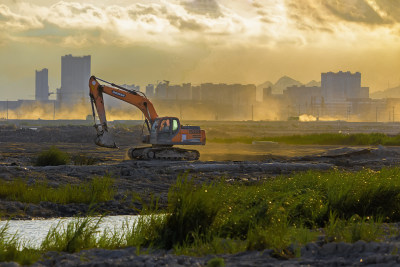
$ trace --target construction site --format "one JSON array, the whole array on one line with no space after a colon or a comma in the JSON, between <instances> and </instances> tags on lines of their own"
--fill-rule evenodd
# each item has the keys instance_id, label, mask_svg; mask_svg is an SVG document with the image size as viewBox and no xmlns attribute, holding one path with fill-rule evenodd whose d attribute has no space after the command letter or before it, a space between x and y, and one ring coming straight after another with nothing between
<instances>
[{"instance_id":1,"label":"construction site","mask_svg":"<svg viewBox=\"0 0 400 267\"><path fill-rule=\"evenodd\" d=\"M152 0L116 1L2 0L0 4L0 212L0 267L21 266L204 266L209 267L238 266L400 266L400 56L400 1L356 0L304 1Z\"/></svg>"}]
</instances>

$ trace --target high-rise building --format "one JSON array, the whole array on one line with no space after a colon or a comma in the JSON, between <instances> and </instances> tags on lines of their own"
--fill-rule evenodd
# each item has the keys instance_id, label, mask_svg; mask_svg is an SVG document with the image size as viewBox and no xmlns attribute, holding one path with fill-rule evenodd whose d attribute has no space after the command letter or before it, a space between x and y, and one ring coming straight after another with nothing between
<instances>
[{"instance_id":1,"label":"high-rise building","mask_svg":"<svg viewBox=\"0 0 400 267\"><path fill-rule=\"evenodd\" d=\"M152 84L148 84L146 87L146 96L149 98L153 98L154 94L154 85Z\"/></svg>"},{"instance_id":2,"label":"high-rise building","mask_svg":"<svg viewBox=\"0 0 400 267\"><path fill-rule=\"evenodd\" d=\"M38 101L47 101L48 99L49 94L48 75L48 69L46 68L43 69L39 71L37 70L34 72L36 73L35 78L35 99Z\"/></svg>"},{"instance_id":3,"label":"high-rise building","mask_svg":"<svg viewBox=\"0 0 400 267\"><path fill-rule=\"evenodd\" d=\"M160 99L166 99L168 94L167 95L169 85L169 81L166 81L158 83L155 89L155 98Z\"/></svg>"},{"instance_id":4,"label":"high-rise building","mask_svg":"<svg viewBox=\"0 0 400 267\"><path fill-rule=\"evenodd\" d=\"M66 55L61 57L61 87L59 92L60 94L59 100L60 99L62 105L72 105L83 101L87 101L89 92L88 82L90 77L91 71L91 56L75 57L71 55Z\"/></svg>"},{"instance_id":5,"label":"high-rise building","mask_svg":"<svg viewBox=\"0 0 400 267\"><path fill-rule=\"evenodd\" d=\"M321 73L321 91L325 102L342 102L352 98L369 98L369 87L361 87L361 73L357 72L353 74L349 72L343 72L341 71L337 73L330 72L326 73Z\"/></svg>"}]
</instances>

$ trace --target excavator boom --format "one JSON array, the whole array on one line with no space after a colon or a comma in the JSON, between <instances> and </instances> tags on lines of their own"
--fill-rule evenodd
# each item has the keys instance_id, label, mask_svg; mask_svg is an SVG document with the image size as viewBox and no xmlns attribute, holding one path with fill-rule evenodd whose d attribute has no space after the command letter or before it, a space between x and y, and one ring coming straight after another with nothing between
<instances>
[{"instance_id":1,"label":"excavator boom","mask_svg":"<svg viewBox=\"0 0 400 267\"><path fill-rule=\"evenodd\" d=\"M104 85L100 85L95 76L91 76L89 80L90 96L92 104L93 116L95 116L93 104L96 108L97 112L100 121L100 125L96 125L97 135L95 142L97 145L110 148L115 148L117 147L111 136L108 132L108 129L104 104L103 93L104 93L119 99L135 106L141 110L146 118L150 123L152 125L158 116L155 110L153 105L147 97L141 94L141 92L126 89L122 87L106 81L99 79L104 82L108 83L114 87ZM149 130L151 125L148 125Z\"/></svg>"}]
</instances>

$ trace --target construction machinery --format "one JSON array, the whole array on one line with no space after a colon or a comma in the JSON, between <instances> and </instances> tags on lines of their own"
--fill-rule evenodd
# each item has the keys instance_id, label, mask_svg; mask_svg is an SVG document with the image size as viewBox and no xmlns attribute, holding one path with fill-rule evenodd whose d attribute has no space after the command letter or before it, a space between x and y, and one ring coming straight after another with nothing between
<instances>
[{"instance_id":1,"label":"construction machinery","mask_svg":"<svg viewBox=\"0 0 400 267\"><path fill-rule=\"evenodd\" d=\"M148 134L143 135L142 142L152 146L145 146L128 149L128 156L132 159L172 159L195 160L199 159L200 154L197 150L172 147L175 145L205 145L206 140L205 131L201 130L199 126L183 126L177 117L158 117L157 113L151 101L142 92L128 89L110 82L91 76L89 80L90 96L94 121L95 119L95 107L101 124L94 124L98 135L95 139L95 143L100 146L110 148L118 148L109 132L106 117L103 95L104 93L133 105L142 111L145 118L145 122ZM98 81L108 84L109 85L100 84Z\"/></svg>"}]
</instances>

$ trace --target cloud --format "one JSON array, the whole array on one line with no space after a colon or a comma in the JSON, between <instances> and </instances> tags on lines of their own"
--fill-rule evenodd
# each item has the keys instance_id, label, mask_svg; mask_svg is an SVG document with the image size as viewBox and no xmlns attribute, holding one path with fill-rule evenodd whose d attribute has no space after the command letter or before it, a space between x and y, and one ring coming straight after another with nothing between
<instances>
[{"instance_id":1,"label":"cloud","mask_svg":"<svg viewBox=\"0 0 400 267\"><path fill-rule=\"evenodd\" d=\"M90 46L95 43L125 46L139 44L178 46L184 43L204 43L210 46L262 46L271 48L291 44L297 46L303 46L310 43L317 45L321 42L347 41L372 38L388 39L396 39L399 30L400 6L399 1L387 0L304 0L300 1L292 0L239 1L213 0L166 0L144 1L123 5L106 5L103 1L78 2L73 0L56 2L52 5L37 5L21 0L14 4L13 11L5 4L0 4L0 27L3 37L10 41L48 43L69 46Z\"/></svg>"},{"instance_id":2,"label":"cloud","mask_svg":"<svg viewBox=\"0 0 400 267\"><path fill-rule=\"evenodd\" d=\"M184 1L183 4L188 11L201 14L206 14L212 17L217 17L222 15L220 9L219 4L214 0L194 0L190 1Z\"/></svg>"},{"instance_id":3,"label":"cloud","mask_svg":"<svg viewBox=\"0 0 400 267\"><path fill-rule=\"evenodd\" d=\"M324 3L327 9L328 9L335 15L341 19L352 22L359 22L369 24L378 24L389 23L377 13L368 1L364 0L350 0L346 1L326 0Z\"/></svg>"}]
</instances>

